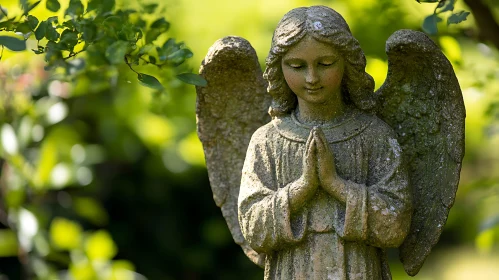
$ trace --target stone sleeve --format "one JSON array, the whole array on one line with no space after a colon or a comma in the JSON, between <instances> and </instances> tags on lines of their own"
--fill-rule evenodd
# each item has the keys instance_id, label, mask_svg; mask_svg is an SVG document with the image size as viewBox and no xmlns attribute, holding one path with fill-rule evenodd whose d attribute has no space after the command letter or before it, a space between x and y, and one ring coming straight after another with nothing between
<instances>
[{"instance_id":1,"label":"stone sleeve","mask_svg":"<svg viewBox=\"0 0 499 280\"><path fill-rule=\"evenodd\" d=\"M289 201L289 190L292 183L282 188L278 188L278 183L276 182L275 169L273 160L269 145L264 141L257 141L262 139L254 136L250 143L247 154L242 173L242 178L238 202L238 213L239 221L243 235L253 249L258 252L268 252L280 249L301 241L304 235L306 227L307 215L306 211L302 211L300 214L292 216Z\"/></svg>"},{"instance_id":2,"label":"stone sleeve","mask_svg":"<svg viewBox=\"0 0 499 280\"><path fill-rule=\"evenodd\" d=\"M385 143L377 143L373 151L370 165L373 169L371 177L372 184L364 185L347 182L347 196L343 239L351 241L363 241L375 247L398 247L403 241L409 230L412 212L412 206L407 172L402 162L400 147L394 138L385 138Z\"/></svg>"}]
</instances>

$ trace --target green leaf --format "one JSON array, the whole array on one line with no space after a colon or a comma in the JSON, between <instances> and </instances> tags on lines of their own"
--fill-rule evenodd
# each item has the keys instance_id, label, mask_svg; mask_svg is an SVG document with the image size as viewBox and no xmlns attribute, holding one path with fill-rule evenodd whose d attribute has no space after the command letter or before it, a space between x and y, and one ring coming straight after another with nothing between
<instances>
[{"instance_id":1,"label":"green leaf","mask_svg":"<svg viewBox=\"0 0 499 280\"><path fill-rule=\"evenodd\" d=\"M122 40L131 41L136 41L136 32L133 25L129 24L130 23L127 23L123 24L121 29L118 33L118 38Z\"/></svg>"},{"instance_id":2,"label":"green leaf","mask_svg":"<svg viewBox=\"0 0 499 280\"><path fill-rule=\"evenodd\" d=\"M5 21L0 22L0 28L5 28L7 30L11 30L9 29L13 28L15 22L15 18L10 18L12 19L9 19Z\"/></svg>"},{"instance_id":3,"label":"green leaf","mask_svg":"<svg viewBox=\"0 0 499 280\"><path fill-rule=\"evenodd\" d=\"M26 42L22 39L16 36L13 36L3 35L1 36L0 37L0 45L2 45L12 51L22 51L26 49Z\"/></svg>"},{"instance_id":4,"label":"green leaf","mask_svg":"<svg viewBox=\"0 0 499 280\"><path fill-rule=\"evenodd\" d=\"M90 23L84 25L83 28L82 33L83 31L83 37L82 35L83 40L87 42L88 43L93 42L96 36L97 32L97 28L95 24L90 22Z\"/></svg>"},{"instance_id":5,"label":"green leaf","mask_svg":"<svg viewBox=\"0 0 499 280\"><path fill-rule=\"evenodd\" d=\"M78 42L78 35L79 33L67 29L63 31L63 32L61 35L61 39L59 43L59 44L67 50L70 51L72 51L74 47Z\"/></svg>"},{"instance_id":6,"label":"green leaf","mask_svg":"<svg viewBox=\"0 0 499 280\"><path fill-rule=\"evenodd\" d=\"M423 30L427 33L431 35L435 35L438 32L437 23L442 21L442 19L435 14L432 15L428 16L424 19L424 21L422 27Z\"/></svg>"},{"instance_id":7,"label":"green leaf","mask_svg":"<svg viewBox=\"0 0 499 280\"><path fill-rule=\"evenodd\" d=\"M163 90L163 87L161 83L154 77L146 74L140 73L138 73L138 79L141 85L154 89L159 90Z\"/></svg>"},{"instance_id":8,"label":"green leaf","mask_svg":"<svg viewBox=\"0 0 499 280\"><path fill-rule=\"evenodd\" d=\"M56 41L60 36L60 35L57 31L55 27L52 26L52 24L48 24L46 28L46 30L45 37L49 40Z\"/></svg>"},{"instance_id":9,"label":"green leaf","mask_svg":"<svg viewBox=\"0 0 499 280\"><path fill-rule=\"evenodd\" d=\"M79 16L83 14L84 9L83 5L80 0L70 0L69 6L65 12L65 15L68 15Z\"/></svg>"},{"instance_id":10,"label":"green leaf","mask_svg":"<svg viewBox=\"0 0 499 280\"><path fill-rule=\"evenodd\" d=\"M453 24L457 24L463 21L465 21L470 13L471 12L461 11L460 12L454 13L447 19L447 25Z\"/></svg>"},{"instance_id":11,"label":"green leaf","mask_svg":"<svg viewBox=\"0 0 499 280\"><path fill-rule=\"evenodd\" d=\"M39 22L39 21L35 16L29 15L28 18L27 22L31 30L34 31L36 28Z\"/></svg>"},{"instance_id":12,"label":"green leaf","mask_svg":"<svg viewBox=\"0 0 499 280\"><path fill-rule=\"evenodd\" d=\"M115 0L106 0L104 1L102 6L101 11L100 13L103 14L109 12L110 12L114 9L115 5Z\"/></svg>"},{"instance_id":13,"label":"green leaf","mask_svg":"<svg viewBox=\"0 0 499 280\"><path fill-rule=\"evenodd\" d=\"M186 49L180 49L166 56L166 60L171 62L172 63L176 64L180 64L186 61L184 60L193 56L193 54L190 50Z\"/></svg>"},{"instance_id":14,"label":"green leaf","mask_svg":"<svg viewBox=\"0 0 499 280\"><path fill-rule=\"evenodd\" d=\"M42 21L39 25L37 29L35 31L35 38L38 40L40 40L44 38L45 36L48 23L46 21Z\"/></svg>"},{"instance_id":15,"label":"green leaf","mask_svg":"<svg viewBox=\"0 0 499 280\"><path fill-rule=\"evenodd\" d=\"M162 34L162 31L159 29L151 29L147 32L146 37L146 44L152 43L154 41Z\"/></svg>"},{"instance_id":16,"label":"green leaf","mask_svg":"<svg viewBox=\"0 0 499 280\"><path fill-rule=\"evenodd\" d=\"M56 23L57 25L58 21L58 16L51 16L53 17L49 17L46 21L49 23Z\"/></svg>"},{"instance_id":17,"label":"green leaf","mask_svg":"<svg viewBox=\"0 0 499 280\"><path fill-rule=\"evenodd\" d=\"M438 12L441 13L449 11L453 11L454 9L455 4L455 0L447 0L445 1L439 2L439 7L437 8L443 8Z\"/></svg>"},{"instance_id":18,"label":"green leaf","mask_svg":"<svg viewBox=\"0 0 499 280\"><path fill-rule=\"evenodd\" d=\"M129 44L128 42L119 40L110 45L106 50L105 55L108 60L111 64L118 64L124 62L124 58L128 50Z\"/></svg>"},{"instance_id":19,"label":"green leaf","mask_svg":"<svg viewBox=\"0 0 499 280\"><path fill-rule=\"evenodd\" d=\"M156 64L156 62L157 62L155 57L151 55L149 57L149 62L152 64Z\"/></svg>"},{"instance_id":20,"label":"green leaf","mask_svg":"<svg viewBox=\"0 0 499 280\"><path fill-rule=\"evenodd\" d=\"M120 30L123 23L123 21L120 17L116 16L109 16L111 17L107 17L99 27L105 31L108 36L114 37L118 34L116 32Z\"/></svg>"},{"instance_id":21,"label":"green leaf","mask_svg":"<svg viewBox=\"0 0 499 280\"><path fill-rule=\"evenodd\" d=\"M102 0L90 0L87 6L87 12L88 12L100 9L100 8L102 5Z\"/></svg>"},{"instance_id":22,"label":"green leaf","mask_svg":"<svg viewBox=\"0 0 499 280\"><path fill-rule=\"evenodd\" d=\"M176 76L178 79L188 84L190 84L203 87L206 86L207 86L207 81L201 76L197 74L189 73L183 73Z\"/></svg>"},{"instance_id":23,"label":"green leaf","mask_svg":"<svg viewBox=\"0 0 499 280\"><path fill-rule=\"evenodd\" d=\"M158 6L158 4L157 3L153 3L151 4L147 4L143 5L143 9L145 13L151 14L154 13Z\"/></svg>"},{"instance_id":24,"label":"green leaf","mask_svg":"<svg viewBox=\"0 0 499 280\"><path fill-rule=\"evenodd\" d=\"M155 46L151 44L147 44L147 45L142 46L139 51L138 54L140 56L146 54L148 54L154 47Z\"/></svg>"},{"instance_id":25,"label":"green leaf","mask_svg":"<svg viewBox=\"0 0 499 280\"><path fill-rule=\"evenodd\" d=\"M170 23L163 18L160 18L151 24L150 28L146 35L146 43L150 43L157 39L157 37L168 30L170 26Z\"/></svg>"},{"instance_id":26,"label":"green leaf","mask_svg":"<svg viewBox=\"0 0 499 280\"><path fill-rule=\"evenodd\" d=\"M163 31L163 32L168 30L170 26L170 24L169 22L164 19L166 18L160 18L151 24L151 28L159 29Z\"/></svg>"},{"instance_id":27,"label":"green leaf","mask_svg":"<svg viewBox=\"0 0 499 280\"><path fill-rule=\"evenodd\" d=\"M16 32L20 32L24 34L26 34L32 31L28 23L26 22L22 22L24 23L19 24L16 29Z\"/></svg>"},{"instance_id":28,"label":"green leaf","mask_svg":"<svg viewBox=\"0 0 499 280\"><path fill-rule=\"evenodd\" d=\"M58 0L47 0L46 3L46 8L51 11L53 12L57 12L60 8L61 6Z\"/></svg>"}]
</instances>

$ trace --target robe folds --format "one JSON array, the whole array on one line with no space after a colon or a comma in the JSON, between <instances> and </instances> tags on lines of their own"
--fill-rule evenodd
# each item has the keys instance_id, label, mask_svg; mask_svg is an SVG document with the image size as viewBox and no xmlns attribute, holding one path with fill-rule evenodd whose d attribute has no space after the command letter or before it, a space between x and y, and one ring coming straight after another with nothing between
<instances>
[{"instance_id":1,"label":"robe folds","mask_svg":"<svg viewBox=\"0 0 499 280\"><path fill-rule=\"evenodd\" d=\"M265 280L322 279L391 279L384 248L397 247L402 243L409 230L412 211L411 199L407 171L402 159L401 150L392 129L377 117L353 110L339 122L321 127L331 148L335 162L337 174L346 181L347 198L344 204L319 187L307 204L295 213L291 213L289 202L289 187L302 176L302 165L306 142L312 127L299 123L293 114L277 117L254 133L249 145L244 165L238 202L239 220L243 235L254 250L266 254Z\"/></svg>"}]
</instances>

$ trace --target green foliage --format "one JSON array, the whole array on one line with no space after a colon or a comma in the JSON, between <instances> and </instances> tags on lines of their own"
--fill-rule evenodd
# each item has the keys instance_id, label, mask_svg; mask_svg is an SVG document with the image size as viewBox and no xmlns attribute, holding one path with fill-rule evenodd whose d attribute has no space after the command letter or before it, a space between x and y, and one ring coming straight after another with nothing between
<instances>
[{"instance_id":1,"label":"green foliage","mask_svg":"<svg viewBox=\"0 0 499 280\"><path fill-rule=\"evenodd\" d=\"M109 211L102 199L96 198L102 179L95 179L96 165L111 161L135 163L146 148L161 161L161 155L172 142L187 136L193 128L176 131L173 122L164 117L166 109L171 116L182 110L166 104L166 100L179 98L165 94L172 89L187 86L182 82L199 85L207 82L198 75L190 73L191 69L185 62L193 55L186 45L169 35L170 22L158 13L158 4L144 4L138 9L116 9L115 1L93 0L88 1L70 0L65 9L62 1L48 0L44 2L20 1L23 14L15 15L0 6L0 48L12 51L23 51L28 49L45 60L44 69L33 65L10 69L0 68L0 185L3 189L0 201L0 257L17 256L28 259L24 268L29 279L56 279L60 277L76 279L132 279L140 276L130 262L115 259L121 250L115 242L116 232L104 228L110 227ZM45 17L31 13L41 3L40 8L48 10ZM8 221L3 219L5 212L10 216ZM152 89L153 95L147 92L146 88Z\"/></svg>"},{"instance_id":2,"label":"green foliage","mask_svg":"<svg viewBox=\"0 0 499 280\"><path fill-rule=\"evenodd\" d=\"M437 27L437 23L442 21L442 19L435 14L433 14L431 15L426 17L424 20L422 27L425 32L431 35L433 35L437 33L438 31Z\"/></svg>"},{"instance_id":3,"label":"green foliage","mask_svg":"<svg viewBox=\"0 0 499 280\"><path fill-rule=\"evenodd\" d=\"M85 8L80 0L70 0L69 5L65 11L63 19L56 16L41 20L28 13L41 2L32 3L28 1L20 1L24 12L22 16L8 18L6 12L0 24L0 29L7 32L0 39L0 44L12 50L20 51L26 49L25 41L34 35L38 45L32 52L44 56L47 63L47 69L63 68L68 74L73 68L68 61L81 53L88 53L96 58L90 64L114 66L126 64L134 71L133 67L150 64L160 68L168 67L176 71L184 72L188 69L182 65L193 53L182 43L175 43L175 39L171 38L162 44L163 35L170 29L170 24L164 17L160 17L148 24L148 19L139 11L131 9L114 11L115 1L91 0ZM58 12L61 6L58 0L47 0L46 9L53 12ZM160 90L164 87L159 87L148 77L145 82L139 78L140 84ZM157 7L157 4L146 4L141 8L148 14L152 14ZM15 37L13 32L20 32L24 34L24 41ZM193 79L183 79L188 83ZM202 79L199 75L196 80Z\"/></svg>"},{"instance_id":4,"label":"green foliage","mask_svg":"<svg viewBox=\"0 0 499 280\"><path fill-rule=\"evenodd\" d=\"M12 34L9 34L5 35L0 35L0 45L4 46L9 49L13 51L22 51L26 49L26 44L24 40L17 37Z\"/></svg>"},{"instance_id":5,"label":"green foliage","mask_svg":"<svg viewBox=\"0 0 499 280\"><path fill-rule=\"evenodd\" d=\"M183 73L178 75L177 74L177 78L189 84L191 84L199 86L206 86L207 84L206 80L202 79L197 75L195 75L191 73Z\"/></svg>"},{"instance_id":6,"label":"green foliage","mask_svg":"<svg viewBox=\"0 0 499 280\"><path fill-rule=\"evenodd\" d=\"M448 26L450 24L457 24L463 21L465 21L470 13L471 12L461 11L460 12L454 13L448 18L447 22Z\"/></svg>"},{"instance_id":7,"label":"green foliage","mask_svg":"<svg viewBox=\"0 0 499 280\"><path fill-rule=\"evenodd\" d=\"M416 0L417 2L422 3L438 3L434 10L433 14L426 17L423 22L422 29L430 35L435 35L438 31L437 24L442 21L442 15L447 12L451 12L451 14L447 19L447 25L453 24L457 24L465 20L470 13L465 11L454 12L456 0L432 0L422 1Z\"/></svg>"},{"instance_id":8,"label":"green foliage","mask_svg":"<svg viewBox=\"0 0 499 280\"><path fill-rule=\"evenodd\" d=\"M60 8L61 7L60 4L58 0L47 0L46 2L46 6L47 10L54 12L57 12Z\"/></svg>"}]
</instances>

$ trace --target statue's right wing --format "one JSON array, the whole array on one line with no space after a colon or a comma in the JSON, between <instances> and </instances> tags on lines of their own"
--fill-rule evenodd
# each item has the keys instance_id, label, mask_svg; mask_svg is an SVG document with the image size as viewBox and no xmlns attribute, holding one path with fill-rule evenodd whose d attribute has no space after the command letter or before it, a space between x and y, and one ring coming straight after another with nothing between
<instances>
[{"instance_id":1,"label":"statue's right wing","mask_svg":"<svg viewBox=\"0 0 499 280\"><path fill-rule=\"evenodd\" d=\"M199 137L203 145L210 182L215 202L221 209L235 242L241 246L247 256L255 263L263 267L265 258L264 254L259 254L250 247L243 237L238 220L238 210L237 206L241 177L241 172L250 138L256 129L270 121L270 117L267 112L271 102L271 97L266 91L266 83L262 76L262 71L255 51L248 41L242 38L230 36L218 40L209 50L200 68L200 73L207 81L207 87L197 87L197 100L196 109L198 132Z\"/></svg>"},{"instance_id":2,"label":"statue's right wing","mask_svg":"<svg viewBox=\"0 0 499 280\"><path fill-rule=\"evenodd\" d=\"M400 257L406 271L411 276L417 274L424 261L439 238L447 219L449 211L454 202L460 175L461 164L464 153L464 141L465 109L462 95L457 78L450 63L435 43L423 33L409 30L399 30L389 38L386 45L389 65L387 80L376 93L378 108L378 116L393 128L402 147L404 157L408 164L410 184L412 188L414 210L409 234L400 248Z\"/></svg>"}]
</instances>

